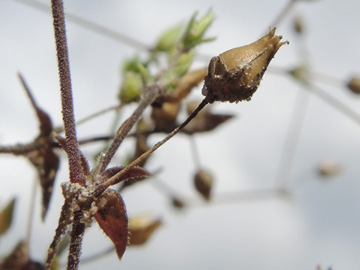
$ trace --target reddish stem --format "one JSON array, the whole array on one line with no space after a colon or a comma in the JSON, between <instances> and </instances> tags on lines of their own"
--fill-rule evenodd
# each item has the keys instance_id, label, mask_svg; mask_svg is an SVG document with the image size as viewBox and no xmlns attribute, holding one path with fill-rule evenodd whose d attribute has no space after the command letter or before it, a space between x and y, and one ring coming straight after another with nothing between
<instances>
[{"instance_id":1,"label":"reddish stem","mask_svg":"<svg viewBox=\"0 0 360 270\"><path fill-rule=\"evenodd\" d=\"M69 166L70 182L83 184L85 183L81 168L80 154L77 141L74 114L72 93L70 71L66 35L64 15L63 4L62 0L51 0L52 8L53 22L56 46L60 84L63 120L64 124L65 134L68 151L68 162Z\"/></svg>"}]
</instances>

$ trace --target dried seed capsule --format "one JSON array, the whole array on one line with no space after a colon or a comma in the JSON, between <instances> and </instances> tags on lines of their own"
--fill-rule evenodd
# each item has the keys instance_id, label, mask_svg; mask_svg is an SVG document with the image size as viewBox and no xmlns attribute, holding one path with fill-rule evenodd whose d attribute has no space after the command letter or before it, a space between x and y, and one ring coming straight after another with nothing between
<instances>
[{"instance_id":1,"label":"dried seed capsule","mask_svg":"<svg viewBox=\"0 0 360 270\"><path fill-rule=\"evenodd\" d=\"M338 175L341 171L341 165L333 161L322 161L318 168L318 172L320 176L325 177L329 177Z\"/></svg>"},{"instance_id":2,"label":"dried seed capsule","mask_svg":"<svg viewBox=\"0 0 360 270\"><path fill-rule=\"evenodd\" d=\"M360 77L354 77L352 78L351 79L347 84L347 87L355 94L360 94Z\"/></svg>"},{"instance_id":3,"label":"dried seed capsule","mask_svg":"<svg viewBox=\"0 0 360 270\"><path fill-rule=\"evenodd\" d=\"M213 177L208 171L201 169L195 174L194 179L194 184L196 189L202 196L205 200L210 200L211 195L211 191L213 184L214 180Z\"/></svg>"},{"instance_id":4,"label":"dried seed capsule","mask_svg":"<svg viewBox=\"0 0 360 270\"><path fill-rule=\"evenodd\" d=\"M217 101L222 101L237 102L245 100L250 100L252 95L257 89L264 73L271 60L282 45L289 42L280 42L282 36L275 36L275 27L269 33L257 41L248 45L229 50L211 59L208 69L208 73L205 79L205 83L202 92L208 99L210 103Z\"/></svg>"},{"instance_id":5,"label":"dried seed capsule","mask_svg":"<svg viewBox=\"0 0 360 270\"><path fill-rule=\"evenodd\" d=\"M296 33L301 35L302 34L304 33L304 21L302 17L300 16L296 16L293 20L293 27Z\"/></svg>"}]
</instances>

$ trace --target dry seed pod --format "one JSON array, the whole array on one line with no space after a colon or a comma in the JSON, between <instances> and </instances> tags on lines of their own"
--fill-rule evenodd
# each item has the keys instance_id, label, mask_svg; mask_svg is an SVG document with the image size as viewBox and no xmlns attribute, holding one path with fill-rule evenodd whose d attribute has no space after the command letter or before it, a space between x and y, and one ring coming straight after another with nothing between
<instances>
[{"instance_id":1,"label":"dry seed pod","mask_svg":"<svg viewBox=\"0 0 360 270\"><path fill-rule=\"evenodd\" d=\"M151 236L155 230L157 230L160 225L162 225L162 222L159 218L155 219L151 217L142 216L140 217L135 217L130 219L129 222L129 232L130 236L129 239L129 244L134 246L137 245L142 245L146 243Z\"/></svg>"},{"instance_id":2,"label":"dry seed pod","mask_svg":"<svg viewBox=\"0 0 360 270\"><path fill-rule=\"evenodd\" d=\"M208 73L205 79L205 83L202 92L208 99L210 103L217 101L226 102L224 101L237 102L245 100L249 101L259 85L263 75L267 68L271 60L281 46L289 42L280 42L282 36L275 36L275 27L269 33L257 41L248 45L229 50L211 59L208 69Z\"/></svg>"},{"instance_id":3,"label":"dry seed pod","mask_svg":"<svg viewBox=\"0 0 360 270\"><path fill-rule=\"evenodd\" d=\"M338 175L341 171L341 167L338 163L331 161L324 161L319 165L318 170L318 172L320 176L325 177L329 177Z\"/></svg>"},{"instance_id":4,"label":"dry seed pod","mask_svg":"<svg viewBox=\"0 0 360 270\"><path fill-rule=\"evenodd\" d=\"M201 169L195 174L194 179L194 184L197 191L201 194L204 199L209 200L210 200L211 190L214 182L213 177L209 172L204 170L205 169Z\"/></svg>"},{"instance_id":5,"label":"dry seed pod","mask_svg":"<svg viewBox=\"0 0 360 270\"><path fill-rule=\"evenodd\" d=\"M293 20L293 27L294 29L297 34L303 34L304 30L304 21L302 17L300 16L296 16Z\"/></svg>"},{"instance_id":6,"label":"dry seed pod","mask_svg":"<svg viewBox=\"0 0 360 270\"><path fill-rule=\"evenodd\" d=\"M360 94L360 77L352 77L354 78L350 78L352 79L348 81L347 86L354 94Z\"/></svg>"}]
</instances>

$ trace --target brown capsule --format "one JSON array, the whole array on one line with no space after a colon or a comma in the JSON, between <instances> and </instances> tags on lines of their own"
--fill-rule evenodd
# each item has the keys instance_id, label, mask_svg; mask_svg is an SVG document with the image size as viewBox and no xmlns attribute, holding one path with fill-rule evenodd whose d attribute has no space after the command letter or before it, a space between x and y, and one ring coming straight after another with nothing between
<instances>
[{"instance_id":1,"label":"brown capsule","mask_svg":"<svg viewBox=\"0 0 360 270\"><path fill-rule=\"evenodd\" d=\"M341 165L333 161L322 161L318 168L318 172L320 176L325 177L330 177L338 175L341 171Z\"/></svg>"},{"instance_id":2,"label":"brown capsule","mask_svg":"<svg viewBox=\"0 0 360 270\"><path fill-rule=\"evenodd\" d=\"M210 200L212 187L214 182L213 177L208 171L201 169L195 174L194 179L194 184L196 189L202 196L205 200Z\"/></svg>"},{"instance_id":3,"label":"brown capsule","mask_svg":"<svg viewBox=\"0 0 360 270\"><path fill-rule=\"evenodd\" d=\"M229 50L211 59L208 69L208 73L205 79L205 83L202 92L208 99L210 103L217 101L226 102L224 101L237 102L245 100L249 101L259 85L265 71L271 60L281 46L289 42L280 42L282 36L276 36L274 27L269 33L257 41L248 45Z\"/></svg>"},{"instance_id":4,"label":"brown capsule","mask_svg":"<svg viewBox=\"0 0 360 270\"><path fill-rule=\"evenodd\" d=\"M293 27L294 29L297 34L303 34L304 30L304 21L302 17L300 16L296 16L293 20Z\"/></svg>"},{"instance_id":5,"label":"brown capsule","mask_svg":"<svg viewBox=\"0 0 360 270\"><path fill-rule=\"evenodd\" d=\"M352 79L348 81L347 86L354 94L360 94L360 77L352 77L354 78L350 78Z\"/></svg>"}]
</instances>

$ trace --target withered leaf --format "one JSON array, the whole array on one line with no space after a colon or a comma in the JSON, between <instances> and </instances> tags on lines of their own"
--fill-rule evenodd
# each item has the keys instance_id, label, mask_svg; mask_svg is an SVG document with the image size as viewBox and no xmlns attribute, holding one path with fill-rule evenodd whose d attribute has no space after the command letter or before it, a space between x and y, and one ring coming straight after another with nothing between
<instances>
[{"instance_id":1,"label":"withered leaf","mask_svg":"<svg viewBox=\"0 0 360 270\"><path fill-rule=\"evenodd\" d=\"M179 103L164 102L161 106L157 107L153 107L152 110L151 117L155 124L155 129L158 131L169 133L170 132L177 126L176 120L180 109Z\"/></svg>"},{"instance_id":2,"label":"withered leaf","mask_svg":"<svg viewBox=\"0 0 360 270\"><path fill-rule=\"evenodd\" d=\"M0 215L0 235L1 235L7 232L7 230L11 227L13 216L14 208L16 200L15 198L11 200L5 208L1 210Z\"/></svg>"},{"instance_id":3,"label":"withered leaf","mask_svg":"<svg viewBox=\"0 0 360 270\"><path fill-rule=\"evenodd\" d=\"M40 133L39 137L48 137L51 133L53 129L52 122L50 116L43 110L38 106L33 96L31 91L22 75L19 72L18 75L26 93L28 96L31 102L33 108L37 116L40 125L39 130L40 128Z\"/></svg>"},{"instance_id":4,"label":"withered leaf","mask_svg":"<svg viewBox=\"0 0 360 270\"><path fill-rule=\"evenodd\" d=\"M142 245L146 243L149 239L155 230L161 225L162 225L162 221L160 219L156 219L149 217L141 216L143 217L135 217L130 219L129 224L129 244L134 246L135 245Z\"/></svg>"},{"instance_id":5,"label":"withered leaf","mask_svg":"<svg viewBox=\"0 0 360 270\"><path fill-rule=\"evenodd\" d=\"M110 239L114 245L119 259L121 259L124 253L128 243L128 219L124 202L122 198L118 193L113 190L107 189L98 200L98 210L94 217L104 232Z\"/></svg>"},{"instance_id":6,"label":"withered leaf","mask_svg":"<svg viewBox=\"0 0 360 270\"><path fill-rule=\"evenodd\" d=\"M36 168L38 175L39 181L42 191L42 219L44 219L48 209L53 189L53 186L57 172L59 168L60 159L59 158L52 148L52 139L51 134L53 127L51 119L49 115L43 110L38 106L32 94L30 89L21 74L19 73L19 77L27 95L37 116L40 125L39 128L39 136L33 141L39 145L38 148L29 152L24 154Z\"/></svg>"},{"instance_id":7,"label":"withered leaf","mask_svg":"<svg viewBox=\"0 0 360 270\"><path fill-rule=\"evenodd\" d=\"M53 189L53 187L56 175L59 168L60 160L58 156L54 152L52 148L44 147L37 150L30 152L27 156L32 164L36 167L41 188L42 192L42 218L44 219L48 209Z\"/></svg>"},{"instance_id":8,"label":"withered leaf","mask_svg":"<svg viewBox=\"0 0 360 270\"><path fill-rule=\"evenodd\" d=\"M3 270L43 270L45 269L44 265L34 261L30 258L28 250L28 246L25 242L21 241L8 256L3 259L0 260L0 269Z\"/></svg>"}]
</instances>

